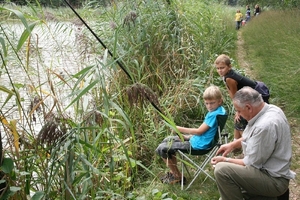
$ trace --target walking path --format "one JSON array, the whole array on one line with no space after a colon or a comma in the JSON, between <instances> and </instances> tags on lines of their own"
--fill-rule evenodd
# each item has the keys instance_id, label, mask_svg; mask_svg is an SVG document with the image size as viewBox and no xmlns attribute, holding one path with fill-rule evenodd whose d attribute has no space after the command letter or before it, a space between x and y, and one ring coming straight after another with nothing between
<instances>
[{"instance_id":1,"label":"walking path","mask_svg":"<svg viewBox=\"0 0 300 200\"><path fill-rule=\"evenodd\" d=\"M239 64L240 67L244 69L246 74L251 78L255 78L255 74L254 73L251 69L251 64L247 61L246 56L246 50L244 48L244 39L243 41L241 31L238 31L237 50L237 60Z\"/></svg>"},{"instance_id":2,"label":"walking path","mask_svg":"<svg viewBox=\"0 0 300 200\"><path fill-rule=\"evenodd\" d=\"M236 57L240 67L245 70L246 75L254 79L255 79L255 71L251 70L251 64L247 59L246 55L246 51L244 47L244 42L243 40L241 31L238 31L237 49L237 53ZM300 200L300 188L298 185L297 181L297 177L296 176L296 180L291 180L289 190L290 188L290 194L289 199L292 200ZM293 151L294 151L293 155L294 157L299 155L300 153L300 143L296 141L300 141L299 136L300 138L299 126L298 124L298 129L291 129L294 130L298 130L297 133L294 132L292 140L293 140ZM295 123L291 122L290 122L291 126ZM300 162L295 165L300 166ZM299 171L298 173L296 172L299 177Z\"/></svg>"}]
</instances>

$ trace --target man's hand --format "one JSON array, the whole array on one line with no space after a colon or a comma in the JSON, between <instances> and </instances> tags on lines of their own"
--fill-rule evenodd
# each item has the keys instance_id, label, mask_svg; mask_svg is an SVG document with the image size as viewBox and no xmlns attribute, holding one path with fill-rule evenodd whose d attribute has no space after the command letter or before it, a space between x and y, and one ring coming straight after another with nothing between
<instances>
[{"instance_id":1,"label":"man's hand","mask_svg":"<svg viewBox=\"0 0 300 200\"><path fill-rule=\"evenodd\" d=\"M224 162L226 159L226 157L222 156L215 156L217 157L213 157L211 160L211 164L214 165L215 165L220 162Z\"/></svg>"},{"instance_id":2,"label":"man's hand","mask_svg":"<svg viewBox=\"0 0 300 200\"><path fill-rule=\"evenodd\" d=\"M227 156L233 149L232 145L231 144L233 143L229 143L227 144L221 145L216 154L217 155Z\"/></svg>"}]
</instances>

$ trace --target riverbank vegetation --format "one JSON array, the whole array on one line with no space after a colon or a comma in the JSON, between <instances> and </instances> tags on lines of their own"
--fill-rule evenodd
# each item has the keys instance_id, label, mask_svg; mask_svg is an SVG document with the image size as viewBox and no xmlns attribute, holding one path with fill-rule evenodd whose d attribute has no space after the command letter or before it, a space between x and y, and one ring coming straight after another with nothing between
<instances>
[{"instance_id":1,"label":"riverbank vegetation","mask_svg":"<svg viewBox=\"0 0 300 200\"><path fill-rule=\"evenodd\" d=\"M13 198L33 196L33 199L200 199L218 199L218 192L215 184L209 180L195 184L189 192L181 191L179 185L170 186L160 183L158 176L167 169L154 151L163 138L170 135L175 124L186 126L198 126L206 113L201 97L204 90L208 85L213 84L220 86L224 95L224 105L230 116L227 125L227 131L232 133L232 115L233 109L222 82L214 69L213 62L218 54L225 53L230 55L236 68L240 68L235 56L237 35L233 19L236 8L212 3L208 1L189 1L156 2L140 1L121 2L103 7L88 6L76 10L91 30L86 27L70 9L56 9L37 7L23 7L21 13L18 7L1 7L0 15L8 24L1 24L0 35L2 66L1 77L8 76L8 84L1 83L1 117L3 128L2 137L6 139L8 144L3 149L4 158L1 162L3 191L1 195ZM262 48L265 54L261 54L253 46L267 45L266 34L274 34L278 24L268 27L271 30L260 34L252 29L265 25L262 19L269 19L268 24L272 24L277 13L267 11L241 29L245 39L246 47L255 76L271 86L272 101L284 106L290 117L297 121L300 117L291 111L299 107L299 103L293 101L292 80L290 84L291 93L284 93L278 82L296 78L297 70L293 74L281 73L283 79L279 79L275 67L281 67L270 52L272 48ZM54 39L56 55L51 58L44 58L43 49L39 46L43 37L32 32L45 24L47 33ZM68 57L76 51L76 72L65 69L59 72L57 65L63 65L67 63L64 56ZM286 48L282 53L281 61L289 68L291 63L297 63L297 56L289 57L284 61L290 49ZM284 23L286 30L290 30L285 45L295 42L291 37L300 30L290 28L283 20L276 23ZM13 21L22 24L24 34L16 35L9 25ZM55 38L58 32L75 39L70 41L72 48L67 48L66 42ZM25 77L26 82L14 79L13 67L18 68ZM272 60L273 79L266 75L271 69L264 66ZM285 33L279 30L272 42L276 43ZM292 15L294 20L299 20L299 15L289 11L284 16ZM254 42L251 36L252 31L256 33ZM36 122L40 123L40 130L36 126ZM24 103L29 99L29 104Z\"/></svg>"}]
</instances>

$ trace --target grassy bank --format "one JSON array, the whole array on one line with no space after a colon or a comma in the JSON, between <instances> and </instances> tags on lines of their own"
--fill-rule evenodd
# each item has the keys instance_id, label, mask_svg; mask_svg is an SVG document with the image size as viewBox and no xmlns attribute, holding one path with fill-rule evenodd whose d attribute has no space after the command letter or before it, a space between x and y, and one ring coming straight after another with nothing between
<instances>
[{"instance_id":1,"label":"grassy bank","mask_svg":"<svg viewBox=\"0 0 300 200\"><path fill-rule=\"evenodd\" d=\"M178 199L198 199L200 194L209 193L209 197L218 198L218 193L215 184L208 181L199 188L196 183L192 194L178 191L178 185L169 187L160 183L158 176L167 170L161 159L155 154L155 149L163 138L171 134L170 124L165 123L149 101L158 106L168 116L169 120L185 126L198 126L206 111L201 96L205 88L212 83L223 85L218 76L211 76L215 70L210 67L216 53L233 51L235 42L235 30L230 28L232 21L222 19L232 15L220 6L210 6L208 2L180 1L169 4L165 2L149 2L137 5L132 1L118 3L111 7L92 9L86 8L77 10L118 60L122 61L124 68L108 55L87 28L78 23L75 15L62 9L56 10L30 7L24 8L1 8L1 16L6 22L19 23L24 31L22 35L16 34L12 26L0 27L7 37L0 37L3 52L2 61L3 75L13 76L12 70L18 66L23 66L20 73L26 75L31 80L40 80L47 76L42 91L40 83L31 81L29 94L21 93L28 85L21 80L16 84L13 80L0 88L4 97L3 110L7 109L6 102L11 103L17 100L19 110L29 111L14 115L1 112L2 121L12 129L5 129L5 137L14 137L15 141L19 140L18 132L26 143L20 147L11 140L10 146L12 150L5 158L9 159L10 169L7 173L10 180L19 179L8 186L18 186L16 193L10 193L9 189L5 190L6 194L25 198L34 192L36 196L52 199L62 198L67 199L163 199L167 198ZM60 74L55 60L66 60L77 50L81 54L74 59L78 60L79 71L75 74L69 71L65 74ZM45 27L43 34L54 39L56 56L44 57L46 49L40 47L41 34L33 34L31 29L38 30ZM36 134L34 124L35 116L31 117L31 113L38 115L43 128ZM61 32L71 36L75 41L66 40L62 43L59 39ZM29 99L33 105L27 109L19 103L24 99ZM130 19L133 7L139 16L131 21L125 21ZM22 176L23 172L30 174L39 174L37 179L31 176ZM15 124L16 120L25 118L24 125ZM58 102L53 105L48 105L46 98ZM73 48L71 52L63 43L71 43ZM69 93L65 99L61 100L62 93ZM9 176L11 171L16 171L17 176ZM227 107L231 106L230 101L224 101ZM91 59L94 53L99 59ZM65 112L69 107L72 113ZM73 91L66 92L65 87ZM20 148L20 153L14 150ZM43 60L50 59L49 63ZM31 129L25 128L28 124Z\"/></svg>"},{"instance_id":2,"label":"grassy bank","mask_svg":"<svg viewBox=\"0 0 300 200\"><path fill-rule=\"evenodd\" d=\"M39 39L30 38L30 32L24 31L23 38L15 34L12 29L4 28L0 30L9 37L0 36L0 42L4 50L2 61L3 74L13 75L9 69L26 64L22 72L32 80L39 80L39 74L46 74L48 81L43 84L43 92L39 83L33 82L30 86L32 90L29 97L19 92L28 85L22 82L17 84L11 82L8 86L0 88L10 102L21 95L20 100L30 97L34 105L27 110L18 105L20 110L29 111L16 117L1 112L2 122L11 129L5 129L5 135L10 136L17 131L22 134L22 140L27 142L21 146L20 152L15 152L13 147L18 144L11 142L10 161L17 167L9 169L17 175L7 174L11 186L18 186L15 196L24 197L33 191L37 196L52 199L62 198L67 199L205 199L213 200L220 197L215 183L209 179L203 182L200 177L188 191L181 191L179 185L168 185L160 183L159 176L168 170L162 160L155 153L155 149L163 138L171 134L170 125L165 122L149 102L159 105L161 110L168 115L170 121L183 126L198 126L206 111L201 98L202 93L207 85L214 84L225 90L224 85L217 74L213 65L216 54L226 53L235 59L235 44L237 37L234 22L235 8L231 7L227 9L220 5L210 5L209 1L190 1L175 1L171 4L151 1L137 5L132 1L117 4L111 7L93 9L85 8L78 11L115 56L124 64L125 70L121 69L114 59L108 55L90 32L83 26L78 33L74 29L78 21L76 16L64 8L56 10L37 8L21 8L25 15L6 9L1 14L1 19L26 22L26 20L36 22L36 26L50 22L71 22L70 26L62 29L60 23L55 23L54 30L50 29L51 36L55 39L59 55L68 55L67 49L56 39L58 34L62 32L73 35L75 31L78 35L75 45L71 43L77 51L82 52L78 58L81 68L75 75L70 72L62 75L54 71L49 72L49 68L56 69L55 62L48 63L42 62L43 48L39 48ZM270 39L266 39L265 27L260 30L264 33L256 34L257 28L267 24L259 21L268 17L266 11L241 30L246 42L246 49L253 74L271 87L272 102L283 107L290 118L299 119L293 110L298 109L294 95L292 82L296 85L297 68L291 70L298 62L296 55L286 52L299 46L295 44L297 29L285 27L289 36L282 42L284 30L278 32L279 36L269 44ZM27 113L39 114L43 128L39 133L40 138L48 139L49 143L45 144L23 125L15 124L16 119L27 118L24 124L33 126L34 119ZM272 46L280 42L287 46L288 41L294 43L271 57ZM61 86L68 86L73 90L65 99L61 100ZM139 17L128 23L124 23L134 7ZM270 32L270 38L277 34L277 27L287 26L286 19L280 24L276 24ZM230 111L233 107L225 91L224 106ZM59 102L50 106L43 103L47 97ZM278 69L266 69L266 63L272 62L269 67L275 66L279 68L285 65L281 74ZM98 58L90 64L86 62L91 54L96 54ZM258 54L257 41L267 42ZM64 115L66 108L73 108L75 114ZM53 133L64 134L57 140L52 140ZM232 118L227 123L228 132L232 132ZM289 93L280 87L288 84L284 81L291 82L288 89ZM296 13L288 19L294 21L298 17ZM22 174L38 174L38 178L31 176ZM279 63L285 56L289 56L283 63ZM64 101L71 102L68 106L64 106ZM41 58L33 65L34 58ZM267 75L273 70L272 79ZM276 20L268 20L269 25ZM55 116L48 119L49 113ZM282 79L282 74L289 76ZM295 161L293 168L298 168ZM21 44L17 49L16 44ZM11 85L15 86L11 91ZM64 60L63 56L58 58Z\"/></svg>"},{"instance_id":3,"label":"grassy bank","mask_svg":"<svg viewBox=\"0 0 300 200\"><path fill-rule=\"evenodd\" d=\"M270 11L264 12L259 16L251 21L242 31L242 36L245 42L244 46L247 52L247 59L251 64L251 68L254 72L256 77L266 82L271 90L271 102L278 105L284 109L287 116L291 117L300 118L300 109L299 92L300 76L299 64L300 60L299 53L300 40L299 36L300 28L298 25L300 21L300 15L299 10L291 10L287 11Z\"/></svg>"},{"instance_id":4,"label":"grassy bank","mask_svg":"<svg viewBox=\"0 0 300 200\"><path fill-rule=\"evenodd\" d=\"M299 174L300 171L298 169L300 164L299 153L300 118L300 109L299 92L300 76L299 64L300 60L299 53L300 40L299 37L300 27L297 25L300 21L300 14L299 10L288 10L284 11L270 11L264 12L256 18L255 18L241 30L242 39L244 40L244 47L246 55L245 59L249 66L250 72L256 79L264 81L271 88L271 103L277 105L283 109L290 123L292 136L293 148L292 170ZM296 180L290 182L290 187L291 193L290 198L299 197L299 190L296 185L299 184L299 178L296 177Z\"/></svg>"},{"instance_id":5,"label":"grassy bank","mask_svg":"<svg viewBox=\"0 0 300 200\"><path fill-rule=\"evenodd\" d=\"M299 96L300 72L299 67L300 57L297 55L299 51L300 41L299 37L300 27L296 25L300 23L300 15L299 10L287 11L266 11L256 18L252 18L252 21L240 30L241 36L244 41L243 46L244 52L240 52L236 51L237 54L242 53L246 54L243 61L237 60L236 67L249 72L245 72L247 76L264 81L270 87L271 93L271 103L277 105L282 108L287 116L290 123L293 140L293 155L292 170L299 173L298 167L300 163L298 156L299 154L299 142L300 128L299 124L300 120L300 105ZM158 184L161 192L166 191L161 194L173 194L174 199L218 199L219 195L215 184L209 180L203 183L198 179L195 184L189 189L188 194L179 190L179 186L167 186ZM290 183L290 198L294 197L298 197L298 191L297 184L299 184L299 178ZM241 62L248 62L247 69L243 68ZM234 58L238 58L240 56L230 55Z\"/></svg>"}]
</instances>

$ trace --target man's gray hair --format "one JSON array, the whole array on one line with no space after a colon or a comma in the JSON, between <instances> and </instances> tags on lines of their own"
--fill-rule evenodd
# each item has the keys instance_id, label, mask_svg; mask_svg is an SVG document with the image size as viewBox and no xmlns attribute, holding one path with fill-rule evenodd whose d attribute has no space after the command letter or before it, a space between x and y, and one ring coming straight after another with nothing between
<instances>
[{"instance_id":1,"label":"man's gray hair","mask_svg":"<svg viewBox=\"0 0 300 200\"><path fill-rule=\"evenodd\" d=\"M246 86L236 92L233 98L233 101L238 104L239 107L243 107L247 104L249 104L255 107L259 105L263 102L262 95L252 88L247 86Z\"/></svg>"}]
</instances>

